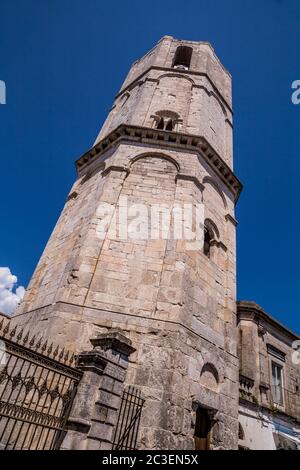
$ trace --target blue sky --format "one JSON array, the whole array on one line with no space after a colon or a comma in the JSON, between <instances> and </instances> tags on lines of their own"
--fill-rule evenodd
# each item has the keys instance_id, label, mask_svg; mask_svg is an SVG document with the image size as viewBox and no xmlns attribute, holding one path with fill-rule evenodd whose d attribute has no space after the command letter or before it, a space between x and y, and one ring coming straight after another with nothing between
<instances>
[{"instance_id":1,"label":"blue sky","mask_svg":"<svg viewBox=\"0 0 300 470\"><path fill-rule=\"evenodd\" d=\"M238 229L238 298L257 301L272 315L300 333L298 294L300 287L299 203L298 174L300 167L300 105L296 106L291 103L291 82L300 78L299 44L300 24L300 2L291 0L188 0L184 2L173 0L143 2L135 0L108 2L100 0L0 0L0 79L5 81L7 89L7 105L0 105L1 199L0 266L9 266L21 284L26 286L60 212L75 176L74 160L91 146L131 63L145 53L165 34L182 39L210 41L221 60L233 76L235 124L234 148L235 170L245 187L237 207Z\"/></svg>"}]
</instances>

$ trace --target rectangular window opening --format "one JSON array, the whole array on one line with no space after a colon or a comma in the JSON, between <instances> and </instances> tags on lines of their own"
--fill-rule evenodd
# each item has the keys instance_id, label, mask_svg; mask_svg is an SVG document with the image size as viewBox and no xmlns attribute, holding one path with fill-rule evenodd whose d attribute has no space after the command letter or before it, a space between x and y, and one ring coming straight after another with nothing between
<instances>
[{"instance_id":1,"label":"rectangular window opening","mask_svg":"<svg viewBox=\"0 0 300 470\"><path fill-rule=\"evenodd\" d=\"M274 362L272 362L272 396L274 404L279 405L283 405L283 389L282 366Z\"/></svg>"}]
</instances>

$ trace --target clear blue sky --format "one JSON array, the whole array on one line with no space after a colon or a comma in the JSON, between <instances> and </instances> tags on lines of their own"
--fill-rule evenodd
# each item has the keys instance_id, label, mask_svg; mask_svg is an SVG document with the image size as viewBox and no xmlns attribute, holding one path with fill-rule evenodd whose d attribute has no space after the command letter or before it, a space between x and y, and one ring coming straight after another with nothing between
<instances>
[{"instance_id":1,"label":"clear blue sky","mask_svg":"<svg viewBox=\"0 0 300 470\"><path fill-rule=\"evenodd\" d=\"M300 279L299 209L300 133L300 106L291 104L291 82L300 78L299 44L300 26L300 0L188 0L184 2L175 0L154 0L147 2L134 0L107 2L100 0L0 0L0 79L7 83L7 104L0 106L1 197L0 266L9 266L21 283L26 286L60 212L75 175L73 161L90 147L132 62L146 52L165 34L182 39L211 41L221 60L233 75L235 123L235 170L245 187L237 207L238 229L238 298L257 301L272 315L300 333L299 301Z\"/></svg>"}]
</instances>

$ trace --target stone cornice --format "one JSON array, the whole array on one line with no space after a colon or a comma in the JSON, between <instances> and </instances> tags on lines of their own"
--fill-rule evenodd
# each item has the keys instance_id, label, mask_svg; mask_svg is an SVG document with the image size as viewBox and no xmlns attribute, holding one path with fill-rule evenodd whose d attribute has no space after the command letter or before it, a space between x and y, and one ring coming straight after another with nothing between
<instances>
[{"instance_id":1,"label":"stone cornice","mask_svg":"<svg viewBox=\"0 0 300 470\"><path fill-rule=\"evenodd\" d=\"M225 218L228 222L229 221L236 227L238 224L237 220L232 216L230 214L226 214Z\"/></svg>"},{"instance_id":2,"label":"stone cornice","mask_svg":"<svg viewBox=\"0 0 300 470\"><path fill-rule=\"evenodd\" d=\"M300 336L295 333L282 324L277 320L264 311L262 307L255 302L247 301L237 301L237 316L239 321L243 319L253 321L259 325L261 320L263 320L265 325L269 325L279 332L280 332L291 340L299 340Z\"/></svg>"},{"instance_id":3,"label":"stone cornice","mask_svg":"<svg viewBox=\"0 0 300 470\"><path fill-rule=\"evenodd\" d=\"M99 374L102 374L107 362L99 352L95 351L85 351L76 356L76 366L78 369L83 371L87 370L92 371Z\"/></svg>"},{"instance_id":4,"label":"stone cornice","mask_svg":"<svg viewBox=\"0 0 300 470\"><path fill-rule=\"evenodd\" d=\"M179 133L171 131L165 131L149 128L131 125L122 124L117 128L105 137L92 148L76 161L77 174L82 175L82 171L96 159L110 148L122 142L144 143L167 148L178 149L186 151L198 151L201 155L229 189L234 197L236 203L242 190L242 185L231 169L223 160L203 136Z\"/></svg>"},{"instance_id":5,"label":"stone cornice","mask_svg":"<svg viewBox=\"0 0 300 470\"><path fill-rule=\"evenodd\" d=\"M94 349L100 348L100 350L107 351L108 349L128 356L133 353L136 349L132 345L131 340L124 335L121 330L115 329L107 333L98 334L96 337L90 339L91 344L93 345Z\"/></svg>"}]
</instances>

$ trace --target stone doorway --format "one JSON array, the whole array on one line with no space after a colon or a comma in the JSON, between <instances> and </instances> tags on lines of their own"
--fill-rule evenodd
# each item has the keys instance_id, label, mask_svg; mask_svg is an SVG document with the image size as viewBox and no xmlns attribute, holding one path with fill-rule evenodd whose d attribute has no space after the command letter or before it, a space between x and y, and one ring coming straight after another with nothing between
<instances>
[{"instance_id":1,"label":"stone doorway","mask_svg":"<svg viewBox=\"0 0 300 470\"><path fill-rule=\"evenodd\" d=\"M210 438L212 426L212 422L208 412L205 408L198 407L196 411L196 418L194 438L195 446L195 450L210 450Z\"/></svg>"}]
</instances>

